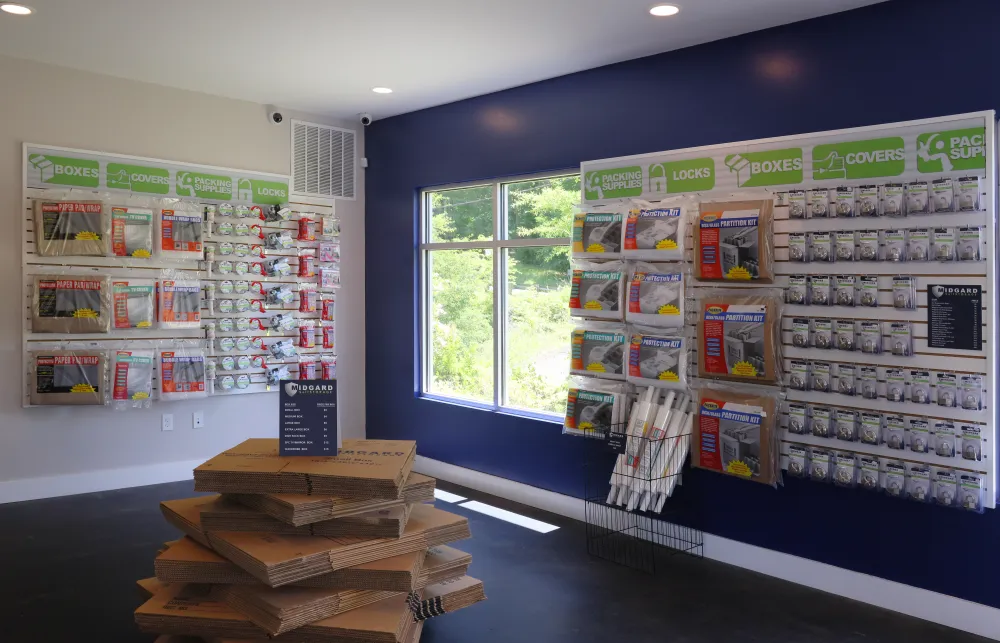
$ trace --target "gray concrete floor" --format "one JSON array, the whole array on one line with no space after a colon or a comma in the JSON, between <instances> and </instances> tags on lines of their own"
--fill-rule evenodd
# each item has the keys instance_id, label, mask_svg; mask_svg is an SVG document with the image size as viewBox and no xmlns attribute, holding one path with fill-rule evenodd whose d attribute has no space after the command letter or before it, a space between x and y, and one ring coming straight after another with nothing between
<instances>
[{"instance_id":1,"label":"gray concrete floor","mask_svg":"<svg viewBox=\"0 0 1000 643\"><path fill-rule=\"evenodd\" d=\"M972 643L988 640L716 562L683 556L660 557L655 577L587 555L583 524L441 482L441 488L558 525L560 529L545 535L454 505L438 502L438 506L469 517L474 538L456 545L474 556L470 574L484 580L488 601L428 622L421 643L496 643L514 641L549 643L606 643L610 641L665 641L683 643L730 641L799 643L896 642ZM191 481L0 506L0 639L6 643L79 643L83 642L148 643L154 638L136 631L131 612L139 604L133 582L152 575L152 560L161 543L178 535L161 517L158 501L193 495Z\"/></svg>"}]
</instances>

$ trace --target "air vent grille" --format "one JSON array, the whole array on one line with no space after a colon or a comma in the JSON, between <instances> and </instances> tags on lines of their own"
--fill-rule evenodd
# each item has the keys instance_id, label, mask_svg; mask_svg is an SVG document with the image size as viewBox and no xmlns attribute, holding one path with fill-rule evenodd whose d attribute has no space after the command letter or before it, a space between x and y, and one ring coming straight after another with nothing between
<instances>
[{"instance_id":1,"label":"air vent grille","mask_svg":"<svg viewBox=\"0 0 1000 643\"><path fill-rule=\"evenodd\" d=\"M300 195L354 199L355 195L355 131L300 121L292 121L292 193Z\"/></svg>"}]
</instances>

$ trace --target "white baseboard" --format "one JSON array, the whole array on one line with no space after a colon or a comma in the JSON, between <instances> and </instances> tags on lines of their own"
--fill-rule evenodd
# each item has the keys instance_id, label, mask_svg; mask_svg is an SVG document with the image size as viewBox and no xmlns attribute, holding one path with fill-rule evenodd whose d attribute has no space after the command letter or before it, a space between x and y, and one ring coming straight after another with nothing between
<instances>
[{"instance_id":1,"label":"white baseboard","mask_svg":"<svg viewBox=\"0 0 1000 643\"><path fill-rule=\"evenodd\" d=\"M197 460L154 464L116 469L94 471L47 477L30 478L6 481L0 481L0 504L111 490L192 479L194 468L204 462Z\"/></svg>"},{"instance_id":2,"label":"white baseboard","mask_svg":"<svg viewBox=\"0 0 1000 643\"><path fill-rule=\"evenodd\" d=\"M704 537L704 556L708 558L872 605L1000 641L1000 609L787 554L746 544L706 533ZM584 504L582 500L423 457L418 455L413 469L427 475L577 520L584 519Z\"/></svg>"}]
</instances>

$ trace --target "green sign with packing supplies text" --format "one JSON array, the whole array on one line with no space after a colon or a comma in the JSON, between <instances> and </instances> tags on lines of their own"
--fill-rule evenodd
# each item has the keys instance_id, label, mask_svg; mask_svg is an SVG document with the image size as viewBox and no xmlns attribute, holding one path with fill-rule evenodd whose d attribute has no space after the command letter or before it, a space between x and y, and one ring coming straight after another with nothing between
<instances>
[{"instance_id":1,"label":"green sign with packing supplies text","mask_svg":"<svg viewBox=\"0 0 1000 643\"><path fill-rule=\"evenodd\" d=\"M240 201L259 204L274 205L287 203L290 197L289 183L285 177L278 175L230 170L148 159L140 159L93 152L30 145L26 146L25 167L28 187L41 188L62 186L95 189L105 189L140 194L183 197L209 201Z\"/></svg>"}]
</instances>

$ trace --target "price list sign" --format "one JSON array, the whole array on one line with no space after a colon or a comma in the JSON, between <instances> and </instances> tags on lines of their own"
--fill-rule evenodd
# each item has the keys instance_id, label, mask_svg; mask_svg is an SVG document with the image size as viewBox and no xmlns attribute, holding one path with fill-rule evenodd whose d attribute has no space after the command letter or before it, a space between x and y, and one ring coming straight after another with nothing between
<instances>
[{"instance_id":1,"label":"price list sign","mask_svg":"<svg viewBox=\"0 0 1000 643\"><path fill-rule=\"evenodd\" d=\"M294 381L282 380L279 388L280 456L337 456L341 443L337 418L337 380L320 380Z\"/></svg>"}]
</instances>

